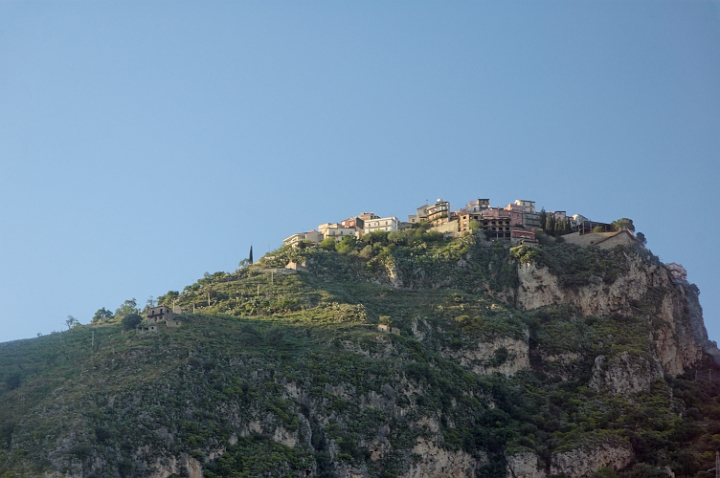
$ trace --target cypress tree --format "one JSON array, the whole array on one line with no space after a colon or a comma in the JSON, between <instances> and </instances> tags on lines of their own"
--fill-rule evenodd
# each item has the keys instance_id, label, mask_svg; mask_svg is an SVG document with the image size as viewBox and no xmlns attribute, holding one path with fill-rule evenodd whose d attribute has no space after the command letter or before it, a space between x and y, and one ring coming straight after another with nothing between
<instances>
[{"instance_id":1,"label":"cypress tree","mask_svg":"<svg viewBox=\"0 0 720 478\"><path fill-rule=\"evenodd\" d=\"M253 264L253 249L251 244L249 255L249 263L252 264Z\"/></svg>"},{"instance_id":2,"label":"cypress tree","mask_svg":"<svg viewBox=\"0 0 720 478\"><path fill-rule=\"evenodd\" d=\"M555 222L556 224L555 218L553 214L548 214L547 217L545 224L545 232L550 235L555 236L556 233L555 228Z\"/></svg>"}]
</instances>

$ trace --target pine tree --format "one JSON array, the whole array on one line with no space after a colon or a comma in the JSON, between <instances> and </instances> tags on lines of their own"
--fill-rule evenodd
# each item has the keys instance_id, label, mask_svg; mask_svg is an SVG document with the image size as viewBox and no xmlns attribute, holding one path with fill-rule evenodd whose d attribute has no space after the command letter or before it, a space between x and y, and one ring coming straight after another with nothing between
<instances>
[{"instance_id":1,"label":"pine tree","mask_svg":"<svg viewBox=\"0 0 720 478\"><path fill-rule=\"evenodd\" d=\"M251 244L249 255L249 263L252 264L253 264L253 248Z\"/></svg>"}]
</instances>

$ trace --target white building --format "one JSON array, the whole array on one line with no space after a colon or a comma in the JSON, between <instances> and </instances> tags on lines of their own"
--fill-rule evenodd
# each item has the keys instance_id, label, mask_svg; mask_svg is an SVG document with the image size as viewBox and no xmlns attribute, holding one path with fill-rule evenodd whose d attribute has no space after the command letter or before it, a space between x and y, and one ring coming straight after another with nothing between
<instances>
[{"instance_id":1,"label":"white building","mask_svg":"<svg viewBox=\"0 0 720 478\"><path fill-rule=\"evenodd\" d=\"M377 231L382 231L389 232L394 231L399 229L399 221L397 217L386 217L382 218L365 220L363 232L365 234L371 233Z\"/></svg>"}]
</instances>

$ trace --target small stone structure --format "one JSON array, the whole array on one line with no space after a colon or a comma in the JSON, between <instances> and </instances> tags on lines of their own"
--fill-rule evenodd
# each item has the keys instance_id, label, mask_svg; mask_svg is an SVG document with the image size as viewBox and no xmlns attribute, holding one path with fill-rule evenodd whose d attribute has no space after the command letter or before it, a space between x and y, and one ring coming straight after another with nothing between
<instances>
[{"instance_id":1,"label":"small stone structure","mask_svg":"<svg viewBox=\"0 0 720 478\"><path fill-rule=\"evenodd\" d=\"M302 263L298 263L293 261L290 261L285 267L286 269L293 270L299 272L308 272L309 270L307 267L306 263L304 260Z\"/></svg>"},{"instance_id":2,"label":"small stone structure","mask_svg":"<svg viewBox=\"0 0 720 478\"><path fill-rule=\"evenodd\" d=\"M136 330L137 334L156 333L158 332L158 326L156 325L151 325L149 326L140 326L136 328Z\"/></svg>"},{"instance_id":3,"label":"small stone structure","mask_svg":"<svg viewBox=\"0 0 720 478\"><path fill-rule=\"evenodd\" d=\"M399 328L391 327L387 325L381 324L379 326L378 324L378 329L380 332L387 333L391 333L399 335L401 332Z\"/></svg>"}]
</instances>

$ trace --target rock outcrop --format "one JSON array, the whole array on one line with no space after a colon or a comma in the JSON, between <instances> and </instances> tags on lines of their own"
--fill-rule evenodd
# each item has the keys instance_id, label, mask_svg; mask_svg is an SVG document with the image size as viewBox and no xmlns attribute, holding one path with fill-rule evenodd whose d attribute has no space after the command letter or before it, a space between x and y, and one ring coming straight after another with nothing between
<instances>
[{"instance_id":1,"label":"rock outcrop","mask_svg":"<svg viewBox=\"0 0 720 478\"><path fill-rule=\"evenodd\" d=\"M617 441L619 442L614 443L606 442L600 445L590 447L581 447L568 451L555 454L552 457L550 469L550 475L556 475L564 474L572 478L584 478L589 476L602 467L607 467L619 470L627 466L634 459L634 454L629 444Z\"/></svg>"},{"instance_id":2,"label":"rock outcrop","mask_svg":"<svg viewBox=\"0 0 720 478\"><path fill-rule=\"evenodd\" d=\"M660 320L654 331L655 358L665 372L677 376L698 362L704 349L710 353L717 348L707 340L707 335L702 324L702 313L697 302L697 295L687 287L674 284L665 268L647 261L635 253L629 252L625 254L627 272L618 276L612 283L607 283L598 278L592 279L588 285L572 288L562 287L560 278L552 274L548 267L538 266L532 262L518 265L519 282L516 305L527 310L565 304L574 305L582 316L607 316L613 314L643 316Z\"/></svg>"},{"instance_id":3,"label":"rock outcrop","mask_svg":"<svg viewBox=\"0 0 720 478\"><path fill-rule=\"evenodd\" d=\"M420 457L419 461L411 466L408 472L402 475L403 478L464 478L470 476L475 476L475 471L485 460L478 461L464 451L451 451L439 447L423 438L419 438L413 448L412 452Z\"/></svg>"},{"instance_id":4,"label":"rock outcrop","mask_svg":"<svg viewBox=\"0 0 720 478\"><path fill-rule=\"evenodd\" d=\"M506 457L507 460L508 478L546 478L547 475L543 469L539 468L538 456L531 452L525 452L523 453L519 453Z\"/></svg>"},{"instance_id":5,"label":"rock outcrop","mask_svg":"<svg viewBox=\"0 0 720 478\"><path fill-rule=\"evenodd\" d=\"M492 342L479 342L473 347L466 347L460 350L446 350L443 354L477 374L491 374L496 372L509 377L515 375L518 371L530 369L528 336L521 340L510 337L500 337Z\"/></svg>"},{"instance_id":6,"label":"rock outcrop","mask_svg":"<svg viewBox=\"0 0 720 478\"><path fill-rule=\"evenodd\" d=\"M593 374L589 384L590 388L598 392L604 389L616 394L630 394L650 390L653 382L663 377L663 370L659 363L644 356L631 356L626 350L608 362L605 356L601 355L596 357L593 368Z\"/></svg>"}]
</instances>

